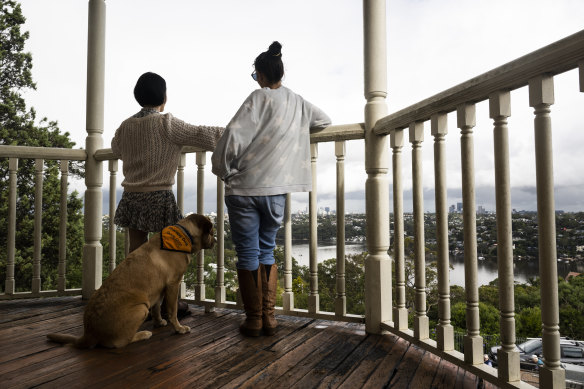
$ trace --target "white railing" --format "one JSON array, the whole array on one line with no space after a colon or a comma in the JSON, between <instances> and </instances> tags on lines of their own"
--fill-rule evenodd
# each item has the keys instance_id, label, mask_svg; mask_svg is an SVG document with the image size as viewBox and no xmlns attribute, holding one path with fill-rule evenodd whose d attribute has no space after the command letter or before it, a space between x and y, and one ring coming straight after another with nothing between
<instances>
[{"instance_id":1,"label":"white railing","mask_svg":"<svg viewBox=\"0 0 584 389\"><path fill-rule=\"evenodd\" d=\"M67 221L68 169L69 161L85 161L87 157L85 150L79 150L37 147L5 146L0 146L0 158L8 158L9 176L8 230L6 253L6 276L4 293L0 295L0 299L43 297L59 295L71 295L81 294L81 289L66 289L67 277L66 263ZM35 189L34 202L34 208L38 210L43 208L42 200L44 160L59 160L61 181L59 221L58 279L57 290L41 290L41 272L42 212L35 212L33 237L34 245L33 255L31 259L33 266L32 283L29 291L17 292L17 287L15 279L15 264L16 214L16 205L18 196L17 185L18 178L17 173L20 159L35 159L35 176L34 185ZM19 285L22 289L26 286Z\"/></svg>"},{"instance_id":2,"label":"white railing","mask_svg":"<svg viewBox=\"0 0 584 389\"><path fill-rule=\"evenodd\" d=\"M519 356L515 344L513 251L511 216L508 129L507 119L510 115L510 91L529 85L529 104L534 110L536 177L539 231L539 262L541 286L541 303L545 365L540 371L540 387L559 387L565 384L564 371L560 366L560 345L557 273L551 115L550 107L554 102L553 76L570 70L579 69L580 91L584 91L584 31L582 31L379 120L373 129L377 135L390 135L393 154L393 176L395 231L394 248L395 257L397 305L394 309L394 321L384 323L383 327L484 378L504 386L520 386ZM488 100L490 117L493 121L497 231L497 243L501 336L502 346L498 353L498 371L483 364L483 341L480 335L478 301L476 231L474 188L474 152L473 129L475 125L475 104ZM461 132L461 155L463 203L465 280L467 312L464 354L454 351L453 327L450 323L448 228L445 143L448 131L447 116L449 112L457 112L457 125ZM434 165L436 222L438 250L439 321L437 328L437 341L430 340L425 306L424 261L423 200L421 194L421 156L424 137L424 124L429 120L434 143ZM416 302L414 331L409 330L404 306L405 296L404 262L401 157L406 128L412 145L412 176L414 195L414 216L416 224Z\"/></svg>"}]
</instances>

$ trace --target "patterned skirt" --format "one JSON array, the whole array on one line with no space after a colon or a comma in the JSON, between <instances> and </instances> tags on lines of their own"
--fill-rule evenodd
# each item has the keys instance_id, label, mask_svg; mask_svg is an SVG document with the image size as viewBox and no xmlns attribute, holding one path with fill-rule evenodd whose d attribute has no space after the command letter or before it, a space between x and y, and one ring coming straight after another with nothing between
<instances>
[{"instance_id":1,"label":"patterned skirt","mask_svg":"<svg viewBox=\"0 0 584 389\"><path fill-rule=\"evenodd\" d=\"M135 229L148 232L160 232L165 226L176 224L182 217L179 210L173 193L170 189L166 191L142 192L124 192L115 213L114 223L119 226Z\"/></svg>"}]
</instances>

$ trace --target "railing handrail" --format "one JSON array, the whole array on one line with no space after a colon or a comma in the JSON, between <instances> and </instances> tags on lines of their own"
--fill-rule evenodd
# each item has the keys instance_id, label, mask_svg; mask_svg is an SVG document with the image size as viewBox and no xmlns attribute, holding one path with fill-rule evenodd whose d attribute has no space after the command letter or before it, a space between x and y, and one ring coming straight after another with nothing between
<instances>
[{"instance_id":1,"label":"railing handrail","mask_svg":"<svg viewBox=\"0 0 584 389\"><path fill-rule=\"evenodd\" d=\"M332 125L322 129L311 129L310 143L316 143L338 141L361 139L364 138L364 123L356 123L354 124ZM113 155L111 148L106 148L97 150L94 156L97 161L113 160L116 159ZM204 152L213 151L191 146L183 146L182 153ZM0 156L2 156L1 151Z\"/></svg>"},{"instance_id":2,"label":"railing handrail","mask_svg":"<svg viewBox=\"0 0 584 389\"><path fill-rule=\"evenodd\" d=\"M379 135L389 134L392 130L407 128L411 123L429 120L433 114L453 112L462 104L467 104L479 102L488 99L490 94L501 90L510 91L527 85L529 80L545 73L552 76L577 68L580 62L584 61L584 30L574 34L535 51L428 98L378 120L374 129L375 133Z\"/></svg>"},{"instance_id":3,"label":"railing handrail","mask_svg":"<svg viewBox=\"0 0 584 389\"><path fill-rule=\"evenodd\" d=\"M74 160L83 161L87 159L87 152L83 149L71 149L65 148L43 147L17 146L10 145L0 145L0 158L27 158L36 159L59 160Z\"/></svg>"}]
</instances>

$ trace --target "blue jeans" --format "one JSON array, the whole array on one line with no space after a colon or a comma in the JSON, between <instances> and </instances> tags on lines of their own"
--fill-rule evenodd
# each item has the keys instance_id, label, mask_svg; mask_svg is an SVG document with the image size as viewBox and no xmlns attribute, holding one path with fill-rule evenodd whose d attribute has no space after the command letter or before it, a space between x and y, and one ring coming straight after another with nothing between
<instances>
[{"instance_id":1,"label":"blue jeans","mask_svg":"<svg viewBox=\"0 0 584 389\"><path fill-rule=\"evenodd\" d=\"M260 263L266 265L271 265L275 263L273 253L276 235L282 221L285 207L286 194L268 196L243 196L233 195L224 197L228 212L232 238L238 258L236 265L237 269L252 271L258 269Z\"/></svg>"}]
</instances>

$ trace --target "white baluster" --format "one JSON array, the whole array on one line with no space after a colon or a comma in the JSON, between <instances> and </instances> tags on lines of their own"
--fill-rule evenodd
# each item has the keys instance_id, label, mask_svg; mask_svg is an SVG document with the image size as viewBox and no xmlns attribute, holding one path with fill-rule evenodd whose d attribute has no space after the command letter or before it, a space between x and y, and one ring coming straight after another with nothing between
<instances>
[{"instance_id":1,"label":"white baluster","mask_svg":"<svg viewBox=\"0 0 584 389\"><path fill-rule=\"evenodd\" d=\"M67 237L67 215L68 177L68 165L69 161L63 159L60 163L60 170L61 178L60 182L61 186L60 199L59 238L59 250L58 255L59 259L58 266L58 291L63 292L66 288L66 259Z\"/></svg>"},{"instance_id":2,"label":"white baluster","mask_svg":"<svg viewBox=\"0 0 584 389\"><path fill-rule=\"evenodd\" d=\"M464 253L465 286L466 298L466 333L464 339L464 348L465 362L472 364L483 364L483 341L480 332L478 274L476 220L476 214L474 170L474 152L473 129L476 123L476 109L474 104L466 104L457 108L457 124L461 131L461 160L462 178Z\"/></svg>"},{"instance_id":3,"label":"white baluster","mask_svg":"<svg viewBox=\"0 0 584 389\"><path fill-rule=\"evenodd\" d=\"M490 116L494 121L495 188L496 194L497 240L497 252L499 291L499 296L501 347L498 351L497 358L497 364L500 378L506 381L512 382L520 380L519 355L515 348L514 291L514 286L512 242L512 227L508 137L507 118L511 115L510 93L506 91L492 94L489 99Z\"/></svg>"},{"instance_id":4,"label":"white baluster","mask_svg":"<svg viewBox=\"0 0 584 389\"><path fill-rule=\"evenodd\" d=\"M41 264L42 242L42 207L43 179L44 159L35 159L35 200L34 233L33 231L34 241L33 268L32 287L32 294L39 294L41 290Z\"/></svg>"},{"instance_id":5,"label":"white baluster","mask_svg":"<svg viewBox=\"0 0 584 389\"><path fill-rule=\"evenodd\" d=\"M429 338L429 319L426 314L426 275L424 221L423 177L422 170L422 143L424 139L424 122L410 123L409 132L409 140L412 145L412 166L414 226L414 257L415 279L415 289L416 293L415 302L414 335L417 339L423 340Z\"/></svg>"},{"instance_id":6,"label":"white baluster","mask_svg":"<svg viewBox=\"0 0 584 389\"><path fill-rule=\"evenodd\" d=\"M217 243L216 245L217 261L215 295L215 304L222 304L226 302L226 291L224 281L224 218L225 213L224 204L224 182L217 176L217 217L216 221Z\"/></svg>"},{"instance_id":7,"label":"white baluster","mask_svg":"<svg viewBox=\"0 0 584 389\"><path fill-rule=\"evenodd\" d=\"M197 176L197 213L203 215L204 213L204 169L206 162L206 152L196 152ZM195 301L200 302L205 300L204 266L204 250L200 250L197 256L197 280L195 286ZM181 294L181 298L184 298L184 294Z\"/></svg>"},{"instance_id":8,"label":"white baluster","mask_svg":"<svg viewBox=\"0 0 584 389\"><path fill-rule=\"evenodd\" d=\"M445 136L447 135L447 114L440 113L431 116L431 132L434 137L434 161L435 179L436 225L438 252L438 296L439 321L437 331L437 345L439 350L448 351L454 350L454 332L451 324L449 272L448 210L447 205L446 162Z\"/></svg>"},{"instance_id":9,"label":"white baluster","mask_svg":"<svg viewBox=\"0 0 584 389\"><path fill-rule=\"evenodd\" d=\"M565 388L565 371L560 365L560 344L557 257L553 167L552 134L550 107L554 102L554 93L553 76L541 76L529 81L529 96L530 106L534 108L534 121L536 168L539 255L539 268L541 284L541 298L543 355L544 365L540 369L540 386L546 388Z\"/></svg>"},{"instance_id":10,"label":"white baluster","mask_svg":"<svg viewBox=\"0 0 584 389\"><path fill-rule=\"evenodd\" d=\"M311 150L312 186L312 190L309 194L309 227L310 231L309 252L309 270L310 278L309 282L310 292L308 298L308 311L311 313L315 313L319 312L318 276L317 240L317 228L318 224L317 217L317 196L316 163L318 155L318 144L310 144Z\"/></svg>"},{"instance_id":11,"label":"white baluster","mask_svg":"<svg viewBox=\"0 0 584 389\"><path fill-rule=\"evenodd\" d=\"M116 188L117 182L118 160L108 160L108 169L110 174L109 193L109 255L110 259L109 268L110 274L113 272L116 266L116 255L117 243L116 226L114 222L116 207Z\"/></svg>"},{"instance_id":12,"label":"white baluster","mask_svg":"<svg viewBox=\"0 0 584 389\"><path fill-rule=\"evenodd\" d=\"M396 293L396 305L393 311L394 325L396 329L403 330L408 329L408 312L406 307L405 284L405 268L404 245L403 197L402 168L402 153L404 132L403 129L396 129L390 132L390 146L392 150L393 193L394 234L394 238L393 245L396 283L395 287Z\"/></svg>"},{"instance_id":13,"label":"white baluster","mask_svg":"<svg viewBox=\"0 0 584 389\"><path fill-rule=\"evenodd\" d=\"M184 172L186 164L186 154L182 152L179 157L179 161L177 169L177 205L181 214L184 218L185 213L184 206L184 180L185 182L184 176Z\"/></svg>"},{"instance_id":14,"label":"white baluster","mask_svg":"<svg viewBox=\"0 0 584 389\"><path fill-rule=\"evenodd\" d=\"M5 287L5 293L11 295L15 293L15 249L16 227L16 213L17 191L17 182L18 158L9 158L9 196L8 213L7 260L6 278Z\"/></svg>"},{"instance_id":15,"label":"white baluster","mask_svg":"<svg viewBox=\"0 0 584 389\"><path fill-rule=\"evenodd\" d=\"M336 166L337 179L336 180L336 205L337 237L336 276L336 288L337 290L335 302L335 314L338 316L346 316L346 300L345 277L345 187L345 172L344 168L345 152L345 141L337 141L335 144Z\"/></svg>"},{"instance_id":16,"label":"white baluster","mask_svg":"<svg viewBox=\"0 0 584 389\"><path fill-rule=\"evenodd\" d=\"M292 257L291 253L292 247L292 232L291 209L291 195L289 192L286 196L286 201L284 219L285 244L284 247L285 264L284 273L284 290L282 298L283 300L283 311L288 312L294 310L294 295L292 287Z\"/></svg>"}]
</instances>

